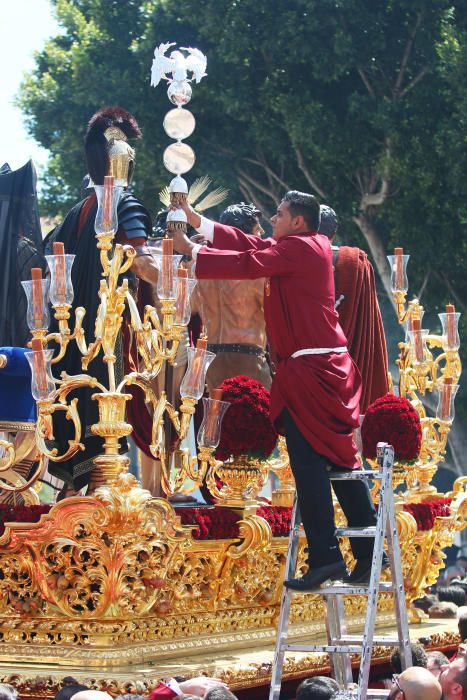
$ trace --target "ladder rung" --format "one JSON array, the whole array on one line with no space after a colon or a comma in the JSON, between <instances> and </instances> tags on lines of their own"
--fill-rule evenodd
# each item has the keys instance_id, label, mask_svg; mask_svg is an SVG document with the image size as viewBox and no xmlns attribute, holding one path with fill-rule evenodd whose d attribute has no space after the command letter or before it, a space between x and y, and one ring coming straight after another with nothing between
<instances>
[{"instance_id":1,"label":"ladder rung","mask_svg":"<svg viewBox=\"0 0 467 700\"><path fill-rule=\"evenodd\" d=\"M281 648L285 651L301 652L305 653L309 652L330 653L351 653L360 654L362 650L362 645L316 645L294 644L284 644Z\"/></svg>"},{"instance_id":2,"label":"ladder rung","mask_svg":"<svg viewBox=\"0 0 467 700\"><path fill-rule=\"evenodd\" d=\"M365 698L373 698L376 700L384 700L389 697L390 690L382 689L367 689L365 696ZM351 700L360 700L358 694L358 688L352 689L348 688L346 691L346 696Z\"/></svg>"},{"instance_id":3,"label":"ladder rung","mask_svg":"<svg viewBox=\"0 0 467 700\"><path fill-rule=\"evenodd\" d=\"M340 472L334 471L329 471L329 478L332 480L355 480L378 479L382 479L382 473L377 471L369 470L361 470L357 469L353 470L348 469L350 470Z\"/></svg>"},{"instance_id":4,"label":"ladder rung","mask_svg":"<svg viewBox=\"0 0 467 700\"><path fill-rule=\"evenodd\" d=\"M336 528L335 534L339 537L345 536L352 537L376 537L376 529L375 525L370 527L348 527Z\"/></svg>"},{"instance_id":5,"label":"ladder rung","mask_svg":"<svg viewBox=\"0 0 467 700\"><path fill-rule=\"evenodd\" d=\"M345 584L334 584L336 585L326 586L316 590L315 593L317 592L323 595L368 595L369 590L369 586L361 584L352 586ZM393 592L393 584L390 582L380 582L378 589L381 592Z\"/></svg>"},{"instance_id":6,"label":"ladder rung","mask_svg":"<svg viewBox=\"0 0 467 700\"><path fill-rule=\"evenodd\" d=\"M375 635L373 638L373 644L380 646L398 646L400 643L398 637L386 636L379 636ZM345 645L358 643L363 644L363 635L346 635L338 639L334 640L337 643Z\"/></svg>"}]
</instances>

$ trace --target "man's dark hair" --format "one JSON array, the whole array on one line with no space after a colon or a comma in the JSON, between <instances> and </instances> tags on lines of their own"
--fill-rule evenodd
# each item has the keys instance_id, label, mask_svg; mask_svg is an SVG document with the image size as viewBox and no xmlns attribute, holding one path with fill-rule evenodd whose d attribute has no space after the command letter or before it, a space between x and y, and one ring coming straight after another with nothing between
<instances>
[{"instance_id":1,"label":"man's dark hair","mask_svg":"<svg viewBox=\"0 0 467 700\"><path fill-rule=\"evenodd\" d=\"M337 233L338 225L338 218L336 212L330 207L326 205L320 205L320 222L318 232L325 235L329 238L333 238L333 236Z\"/></svg>"},{"instance_id":2,"label":"man's dark hair","mask_svg":"<svg viewBox=\"0 0 467 700\"><path fill-rule=\"evenodd\" d=\"M298 687L296 693L296 700L330 700L335 693L339 690L339 685L334 679L323 676L316 676L304 680Z\"/></svg>"},{"instance_id":3,"label":"man's dark hair","mask_svg":"<svg viewBox=\"0 0 467 700\"><path fill-rule=\"evenodd\" d=\"M89 690L89 687L79 683L79 682L74 679L74 683L69 682L65 684L65 678L62 682L63 686L58 692L53 700L70 700L77 693L85 690Z\"/></svg>"},{"instance_id":4,"label":"man's dark hair","mask_svg":"<svg viewBox=\"0 0 467 700\"><path fill-rule=\"evenodd\" d=\"M447 586L443 587L437 587L437 592L438 598L440 602L452 602L458 606L463 606L466 602L466 594L463 588L459 586Z\"/></svg>"},{"instance_id":5,"label":"man's dark hair","mask_svg":"<svg viewBox=\"0 0 467 700\"><path fill-rule=\"evenodd\" d=\"M204 696L204 700L238 700L237 696L235 696L227 687L220 685L210 689Z\"/></svg>"},{"instance_id":6,"label":"man's dark hair","mask_svg":"<svg viewBox=\"0 0 467 700\"><path fill-rule=\"evenodd\" d=\"M228 206L221 215L219 220L221 224L233 226L240 229L246 233L251 234L255 226L259 223L262 213L253 203L249 204L240 201L239 203Z\"/></svg>"},{"instance_id":7,"label":"man's dark hair","mask_svg":"<svg viewBox=\"0 0 467 700\"><path fill-rule=\"evenodd\" d=\"M427 658L429 662L431 659L439 670L443 665L449 664L449 660L446 655L439 651L432 651L427 653Z\"/></svg>"},{"instance_id":8,"label":"man's dark hair","mask_svg":"<svg viewBox=\"0 0 467 700\"><path fill-rule=\"evenodd\" d=\"M412 666L416 666L426 668L428 661L427 653L422 645L417 643L413 643L409 646L411 647L412 662ZM399 648L396 648L390 658L390 663L392 671L398 674L402 673L402 667Z\"/></svg>"},{"instance_id":9,"label":"man's dark hair","mask_svg":"<svg viewBox=\"0 0 467 700\"><path fill-rule=\"evenodd\" d=\"M62 679L62 686L75 685L79 685L79 681L75 678L71 676L67 676Z\"/></svg>"},{"instance_id":10,"label":"man's dark hair","mask_svg":"<svg viewBox=\"0 0 467 700\"><path fill-rule=\"evenodd\" d=\"M313 195L293 190L286 193L281 201L288 203L290 213L292 217L303 216L305 222L310 232L314 232L318 231L320 223L320 206L317 199Z\"/></svg>"},{"instance_id":11,"label":"man's dark hair","mask_svg":"<svg viewBox=\"0 0 467 700\"><path fill-rule=\"evenodd\" d=\"M146 697L139 694L133 693L126 693L128 694L123 694L116 697L114 700L146 700Z\"/></svg>"},{"instance_id":12,"label":"man's dark hair","mask_svg":"<svg viewBox=\"0 0 467 700\"><path fill-rule=\"evenodd\" d=\"M414 607L421 609L425 612L428 612L429 608L433 605L439 602L438 597L433 594L427 594L416 600L413 602Z\"/></svg>"}]
</instances>

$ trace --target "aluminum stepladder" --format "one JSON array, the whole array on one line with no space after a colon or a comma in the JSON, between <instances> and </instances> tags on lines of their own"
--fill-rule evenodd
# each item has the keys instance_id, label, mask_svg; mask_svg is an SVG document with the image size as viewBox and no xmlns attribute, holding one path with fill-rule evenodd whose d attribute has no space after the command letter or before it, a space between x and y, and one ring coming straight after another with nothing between
<instances>
[{"instance_id":1,"label":"aluminum stepladder","mask_svg":"<svg viewBox=\"0 0 467 700\"><path fill-rule=\"evenodd\" d=\"M412 665L407 615L399 545L396 522L392 477L394 454L393 447L385 443L377 443L378 470L348 470L344 472L331 472L330 480L380 480L380 496L376 527L354 528L345 527L336 529L337 536L374 537L375 541L369 584L348 585L343 583L325 584L316 590L301 594L321 594L325 599L326 615L327 645L289 644L287 639L292 596L294 592L284 587L282 596L269 700L279 700L285 652L289 651L300 652L325 652L329 654L334 677L342 690L347 690L352 697L361 700L368 698L385 698L390 691L378 690L368 690L370 668L373 647L377 645L399 646L402 669ZM347 635L344 611L344 595L364 595L369 598L363 635ZM397 636L374 636L379 592L393 592L397 625ZM295 577L301 520L298 505L295 499L286 565L286 578ZM387 542L392 582L380 582L385 538ZM352 688L351 654L361 654L357 688Z\"/></svg>"}]
</instances>

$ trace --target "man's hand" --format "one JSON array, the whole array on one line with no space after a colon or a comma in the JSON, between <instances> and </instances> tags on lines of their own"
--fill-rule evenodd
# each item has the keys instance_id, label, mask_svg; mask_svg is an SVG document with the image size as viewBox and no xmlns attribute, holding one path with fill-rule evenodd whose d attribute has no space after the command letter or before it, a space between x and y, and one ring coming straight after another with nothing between
<instances>
[{"instance_id":1,"label":"man's hand","mask_svg":"<svg viewBox=\"0 0 467 700\"><path fill-rule=\"evenodd\" d=\"M203 245L211 245L211 242L206 238L205 234L201 233L197 233L192 236L191 235L190 241L193 243Z\"/></svg>"},{"instance_id":2,"label":"man's hand","mask_svg":"<svg viewBox=\"0 0 467 700\"><path fill-rule=\"evenodd\" d=\"M189 238L179 229L174 232L173 236L174 246L175 250L180 254L186 255L191 257L192 250L195 244L191 242Z\"/></svg>"},{"instance_id":3,"label":"man's hand","mask_svg":"<svg viewBox=\"0 0 467 700\"><path fill-rule=\"evenodd\" d=\"M196 229L200 226L201 222L201 217L194 210L186 200L185 202L181 203L179 207L172 207L169 209L173 210L177 208L181 208L185 213L187 217L187 221L189 225Z\"/></svg>"},{"instance_id":4,"label":"man's hand","mask_svg":"<svg viewBox=\"0 0 467 700\"><path fill-rule=\"evenodd\" d=\"M218 679L202 676L194 678L179 683L180 688L184 694L188 694L200 696L202 699L208 691L215 687L220 686L227 687L227 685Z\"/></svg>"}]
</instances>

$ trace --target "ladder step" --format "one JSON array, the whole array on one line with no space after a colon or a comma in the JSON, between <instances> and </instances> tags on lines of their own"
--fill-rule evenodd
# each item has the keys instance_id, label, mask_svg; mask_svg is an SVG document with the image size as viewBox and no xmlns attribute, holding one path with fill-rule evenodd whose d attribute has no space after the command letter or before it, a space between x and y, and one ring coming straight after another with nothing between
<instances>
[{"instance_id":1,"label":"ladder step","mask_svg":"<svg viewBox=\"0 0 467 700\"><path fill-rule=\"evenodd\" d=\"M341 537L345 536L352 537L376 537L376 526L371 526L369 527L346 527L336 528L335 533L337 537Z\"/></svg>"},{"instance_id":2,"label":"ladder step","mask_svg":"<svg viewBox=\"0 0 467 700\"><path fill-rule=\"evenodd\" d=\"M352 586L345 584L334 584L336 585L324 586L314 592L323 595L368 595L369 590L369 586L361 584ZM378 589L381 592L393 592L393 586L392 582L380 582Z\"/></svg>"},{"instance_id":3,"label":"ladder step","mask_svg":"<svg viewBox=\"0 0 467 700\"><path fill-rule=\"evenodd\" d=\"M333 640L335 643L331 645L289 644L283 644L281 648L285 651L305 652L350 653L361 654L363 643L363 635L347 635L339 639ZM397 637L384 635L380 636L377 635L373 637L373 645L378 646L398 646L400 642Z\"/></svg>"},{"instance_id":4,"label":"ladder step","mask_svg":"<svg viewBox=\"0 0 467 700\"><path fill-rule=\"evenodd\" d=\"M384 635L380 636L376 635L373 638L373 644L379 646L399 646L399 641L398 637ZM363 644L363 635L346 635L337 640L333 640L337 643L345 645L358 643Z\"/></svg>"},{"instance_id":5,"label":"ladder step","mask_svg":"<svg viewBox=\"0 0 467 700\"><path fill-rule=\"evenodd\" d=\"M330 471L329 476L330 480L355 480L378 479L382 479L382 473L378 471L368 470L358 470L360 469L350 470L340 472L336 471Z\"/></svg>"},{"instance_id":6,"label":"ladder step","mask_svg":"<svg viewBox=\"0 0 467 700\"><path fill-rule=\"evenodd\" d=\"M295 644L284 644L281 648L285 651L301 652L306 653L310 652L327 653L348 653L360 654L362 650L362 645L317 645Z\"/></svg>"},{"instance_id":7,"label":"ladder step","mask_svg":"<svg viewBox=\"0 0 467 700\"><path fill-rule=\"evenodd\" d=\"M390 690L382 689L367 689L365 696L365 698L373 698L376 700L383 700L389 697ZM347 688L345 697L351 700L360 700L357 688L353 689ZM338 693L335 697L339 697Z\"/></svg>"}]
</instances>

